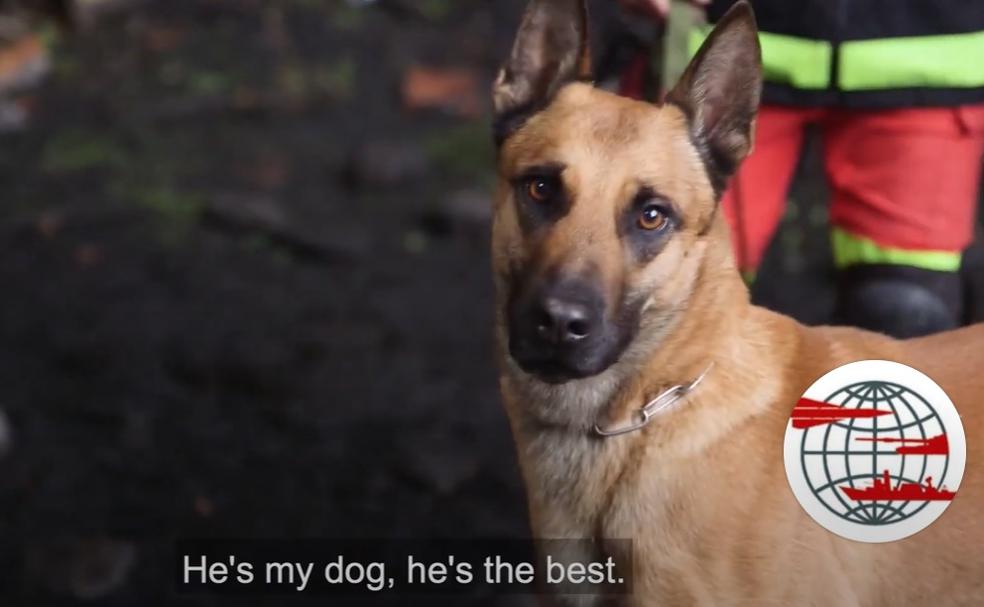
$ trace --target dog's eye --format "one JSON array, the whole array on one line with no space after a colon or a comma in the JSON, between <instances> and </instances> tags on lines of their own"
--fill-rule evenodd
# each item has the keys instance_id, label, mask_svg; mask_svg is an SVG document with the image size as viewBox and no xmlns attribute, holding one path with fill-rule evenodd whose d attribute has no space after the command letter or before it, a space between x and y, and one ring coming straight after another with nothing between
<instances>
[{"instance_id":1,"label":"dog's eye","mask_svg":"<svg viewBox=\"0 0 984 607\"><path fill-rule=\"evenodd\" d=\"M642 211L638 219L638 226L647 231L660 230L666 227L668 223L668 218L664 211L657 205L653 204L648 204Z\"/></svg>"},{"instance_id":2,"label":"dog's eye","mask_svg":"<svg viewBox=\"0 0 984 607\"><path fill-rule=\"evenodd\" d=\"M559 189L559 184L556 178L548 177L532 177L526 181L526 192L530 199L539 203L545 203L550 201L556 197Z\"/></svg>"}]
</instances>

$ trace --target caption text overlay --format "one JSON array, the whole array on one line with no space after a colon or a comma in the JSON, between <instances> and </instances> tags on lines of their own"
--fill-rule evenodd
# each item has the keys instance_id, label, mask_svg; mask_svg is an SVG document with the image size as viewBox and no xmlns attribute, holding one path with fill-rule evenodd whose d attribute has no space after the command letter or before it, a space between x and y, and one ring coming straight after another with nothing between
<instances>
[{"instance_id":1,"label":"caption text overlay","mask_svg":"<svg viewBox=\"0 0 984 607\"><path fill-rule=\"evenodd\" d=\"M342 595L469 594L478 591L494 594L626 594L631 592L631 540L420 540L221 540L182 540L177 543L175 555L175 583L178 594L271 594Z\"/></svg>"}]
</instances>

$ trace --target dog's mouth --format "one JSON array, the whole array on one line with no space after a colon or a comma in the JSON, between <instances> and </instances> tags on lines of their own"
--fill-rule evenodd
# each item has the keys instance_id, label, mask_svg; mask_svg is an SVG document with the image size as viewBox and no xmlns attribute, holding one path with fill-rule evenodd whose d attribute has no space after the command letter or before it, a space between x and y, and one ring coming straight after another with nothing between
<instances>
[{"instance_id":1,"label":"dog's mouth","mask_svg":"<svg viewBox=\"0 0 984 607\"><path fill-rule=\"evenodd\" d=\"M622 348L588 348L580 350L547 349L533 346L521 339L510 338L510 355L514 362L525 372L546 383L555 384L592 377L603 373L618 360Z\"/></svg>"},{"instance_id":2,"label":"dog's mouth","mask_svg":"<svg viewBox=\"0 0 984 607\"><path fill-rule=\"evenodd\" d=\"M599 373L576 368L559 361L551 360L525 361L518 359L514 356L513 358L522 370L527 373L534 376L545 383L554 384L559 384L578 379L583 379Z\"/></svg>"}]
</instances>

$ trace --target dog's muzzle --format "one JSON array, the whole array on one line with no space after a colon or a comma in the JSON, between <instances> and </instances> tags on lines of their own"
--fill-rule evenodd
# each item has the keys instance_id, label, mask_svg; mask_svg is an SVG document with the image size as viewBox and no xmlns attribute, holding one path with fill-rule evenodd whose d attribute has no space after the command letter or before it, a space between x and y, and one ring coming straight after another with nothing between
<instances>
[{"instance_id":1,"label":"dog's muzzle","mask_svg":"<svg viewBox=\"0 0 984 607\"><path fill-rule=\"evenodd\" d=\"M601 292L590 283L582 280L570 280L536 286L513 300L509 308L509 348L511 356L523 370L551 383L557 383L598 374L606 369L616 360L620 349L619 329L606 320L604 298Z\"/></svg>"}]
</instances>

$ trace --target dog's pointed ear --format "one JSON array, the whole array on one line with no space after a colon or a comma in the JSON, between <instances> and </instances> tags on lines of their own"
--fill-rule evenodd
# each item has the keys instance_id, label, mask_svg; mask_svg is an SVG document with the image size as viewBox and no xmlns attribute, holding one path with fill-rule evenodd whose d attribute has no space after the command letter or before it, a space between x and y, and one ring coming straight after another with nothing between
<instances>
[{"instance_id":1,"label":"dog's pointed ear","mask_svg":"<svg viewBox=\"0 0 984 607\"><path fill-rule=\"evenodd\" d=\"M689 118L692 137L702 156L716 194L722 194L728 180L752 148L755 117L759 107L762 85L761 53L754 14L748 2L741 0L725 14L703 44L674 88L667 95L667 101L681 108Z\"/></svg>"},{"instance_id":2,"label":"dog's pointed ear","mask_svg":"<svg viewBox=\"0 0 984 607\"><path fill-rule=\"evenodd\" d=\"M575 80L590 78L590 57L587 8L584 0L531 0L526 10L509 58L500 71L493 88L496 139L499 143L520 127L527 117L546 106L554 95L563 85Z\"/></svg>"}]
</instances>

